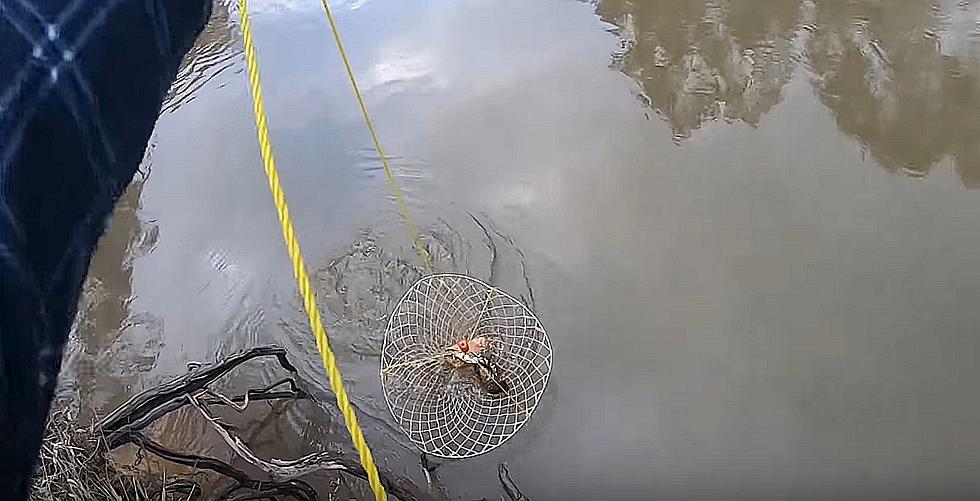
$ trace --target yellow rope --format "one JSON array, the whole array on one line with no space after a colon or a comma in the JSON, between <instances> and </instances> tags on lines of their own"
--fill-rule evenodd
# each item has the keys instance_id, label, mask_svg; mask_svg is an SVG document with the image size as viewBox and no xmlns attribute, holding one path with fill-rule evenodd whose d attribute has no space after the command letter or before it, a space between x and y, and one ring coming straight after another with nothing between
<instances>
[{"instance_id":1,"label":"yellow rope","mask_svg":"<svg viewBox=\"0 0 980 501\"><path fill-rule=\"evenodd\" d=\"M405 222L414 240L416 249L422 262L428 273L434 273L433 262L421 239L419 231L410 214L387 158L384 152L362 96L349 60L345 50L333 15L327 0L321 0L322 5L325 12L334 38L365 122L373 141L376 150L382 162L387 179L389 189L396 200L401 217Z\"/></svg>"},{"instance_id":2,"label":"yellow rope","mask_svg":"<svg viewBox=\"0 0 980 501\"><path fill-rule=\"evenodd\" d=\"M259 77L259 69L251 32L246 0L237 0L241 18L247 68L262 161L278 214L284 239L297 283L322 360L323 365L329 376L330 384L351 436L353 444L359 455L361 464L366 472L376 501L386 501L387 496L368 446L359 425L343 384L343 380L334 355L329 345L327 334L323 326L304 260L294 230L276 166L269 138Z\"/></svg>"}]
</instances>

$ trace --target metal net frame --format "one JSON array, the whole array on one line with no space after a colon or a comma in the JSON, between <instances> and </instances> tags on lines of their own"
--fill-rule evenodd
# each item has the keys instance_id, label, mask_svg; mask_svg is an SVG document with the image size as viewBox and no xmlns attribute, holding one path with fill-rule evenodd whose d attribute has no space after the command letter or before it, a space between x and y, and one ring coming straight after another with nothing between
<instances>
[{"instance_id":1,"label":"metal net frame","mask_svg":"<svg viewBox=\"0 0 980 501\"><path fill-rule=\"evenodd\" d=\"M519 431L532 415L546 388L553 365L552 347L546 331L533 313L521 302L508 294L475 278L456 274L437 274L421 278L405 293L391 313L383 343L381 361L381 381L385 399L392 416L411 441L423 452L439 457L457 459L477 456L498 447ZM486 350L481 354L495 366L495 377L505 390L495 394L488 391L447 362L446 351L463 339L486 339Z\"/></svg>"}]
</instances>

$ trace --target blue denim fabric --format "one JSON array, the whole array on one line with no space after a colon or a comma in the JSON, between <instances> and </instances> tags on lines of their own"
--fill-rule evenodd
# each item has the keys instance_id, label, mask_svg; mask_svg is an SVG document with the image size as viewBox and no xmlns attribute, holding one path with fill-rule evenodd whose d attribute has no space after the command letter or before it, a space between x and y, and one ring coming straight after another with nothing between
<instances>
[{"instance_id":1,"label":"blue denim fabric","mask_svg":"<svg viewBox=\"0 0 980 501\"><path fill-rule=\"evenodd\" d=\"M0 499L26 499L66 340L90 258L115 203L136 171L163 100L181 60L206 22L211 6L209 0L0 0Z\"/></svg>"}]
</instances>

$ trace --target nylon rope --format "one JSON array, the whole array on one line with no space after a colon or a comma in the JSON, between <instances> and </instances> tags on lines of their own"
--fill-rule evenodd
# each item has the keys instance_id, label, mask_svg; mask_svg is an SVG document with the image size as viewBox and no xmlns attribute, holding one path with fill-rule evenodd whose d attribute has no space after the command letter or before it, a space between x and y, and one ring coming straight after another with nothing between
<instances>
[{"instance_id":1,"label":"nylon rope","mask_svg":"<svg viewBox=\"0 0 980 501\"><path fill-rule=\"evenodd\" d=\"M362 465L366 473L376 501L386 501L387 497L371 453L359 425L352 405L348 398L335 356L330 347L327 334L322 322L307 270L294 229L283 189L280 182L269 137L260 82L259 68L251 31L250 19L246 0L238 0L245 50L245 57L262 162L278 215L284 240L296 280L323 365L329 377L329 382ZM382 158L389 176L389 185L395 183L383 153ZM413 227L413 236L419 241L417 229ZM375 136L376 146L380 152L380 147ZM418 247L424 253L424 247ZM400 207L405 203L399 201Z\"/></svg>"},{"instance_id":2,"label":"nylon rope","mask_svg":"<svg viewBox=\"0 0 980 501\"><path fill-rule=\"evenodd\" d=\"M400 215L406 224L413 239L416 250L426 270L430 274L434 272L434 266L430 255L424 245L417 226L411 216L401 190L397 182L381 144L357 82L351 65L338 30L332 11L327 0L321 0L333 37L339 52L367 128L370 133L373 143L382 163L387 179L388 187L396 201Z\"/></svg>"}]
</instances>

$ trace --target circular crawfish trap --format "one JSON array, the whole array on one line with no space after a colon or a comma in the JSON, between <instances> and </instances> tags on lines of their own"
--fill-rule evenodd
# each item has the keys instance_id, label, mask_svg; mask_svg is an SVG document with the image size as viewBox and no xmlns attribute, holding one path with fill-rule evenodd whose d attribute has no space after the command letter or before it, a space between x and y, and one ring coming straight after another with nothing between
<instances>
[{"instance_id":1,"label":"circular crawfish trap","mask_svg":"<svg viewBox=\"0 0 980 501\"><path fill-rule=\"evenodd\" d=\"M381 360L382 387L389 410L398 424L416 446L425 453L444 458L467 458L488 452L512 437L528 420L545 390L552 367L552 347L545 330L533 313L514 297L477 279L458 274L438 274L424 277L408 290L391 313L384 339Z\"/></svg>"}]
</instances>

